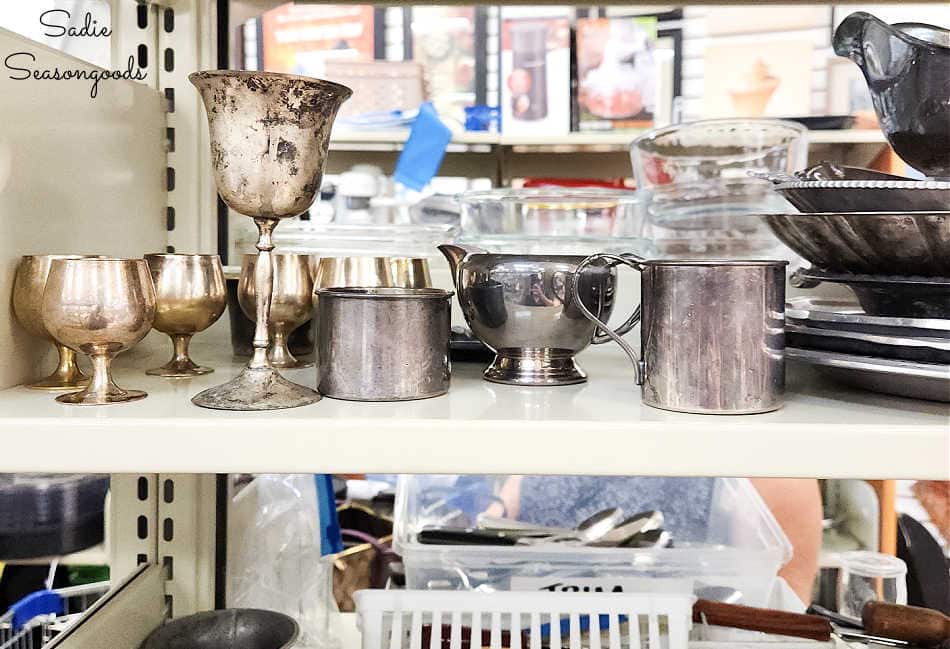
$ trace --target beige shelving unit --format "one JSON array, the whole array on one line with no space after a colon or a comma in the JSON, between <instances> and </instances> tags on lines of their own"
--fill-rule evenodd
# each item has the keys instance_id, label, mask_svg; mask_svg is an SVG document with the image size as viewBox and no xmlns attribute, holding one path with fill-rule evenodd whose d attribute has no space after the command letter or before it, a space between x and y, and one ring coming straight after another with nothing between
<instances>
[{"instance_id":1,"label":"beige shelving unit","mask_svg":"<svg viewBox=\"0 0 950 649\"><path fill-rule=\"evenodd\" d=\"M792 372L787 409L758 418L706 418L641 408L626 360L615 350L594 350L580 357L593 376L589 385L548 392L490 386L462 367L447 398L405 404L345 404L328 400L304 410L272 413L213 413L191 406L188 398L207 383L237 370L226 357L226 327L195 347L195 355L221 368L211 378L169 383L145 377L141 369L167 352L164 339L155 337L123 360L120 381L150 390L145 402L75 411L18 386L50 359L48 344L29 338L14 324L8 300L0 300L0 434L5 439L0 464L2 471L102 471L112 473L109 554L117 589L54 646L64 649L133 649L167 615L179 616L215 606L217 510L215 471L381 471L538 473L741 474L785 476L949 477L950 436L946 406L857 392L821 382L809 373ZM115 101L90 103L85 93L59 87L53 103L43 87L0 79L0 102L6 122L0 129L0 214L9 226L0 237L0 294L8 290L18 256L42 250L137 255L169 244L182 251L215 251L215 190L210 178L203 110L185 76L192 70L214 67L214 0L163 0L143 3L148 18L142 25L136 0L112 0L115 62L145 48L147 83L114 82ZM452 143L444 174L547 175L597 168L598 175L629 175L626 147L630 134L587 135L524 139L488 134L459 134ZM330 171L360 160L394 161L406 133L336 133ZM815 147L842 147L859 157L882 146L875 132L815 133ZM34 52L51 66L76 66L76 60L38 45L16 41L16 48ZM8 136L40 120L46 128L33 128L29 141ZM99 189L89 201L76 199L90 182ZM250 4L262 10L280 3L264 0ZM353 439L364 439L367 453L349 444ZM100 138L113 145L97 149ZM62 141L73 143L63 156Z\"/></svg>"},{"instance_id":2,"label":"beige shelving unit","mask_svg":"<svg viewBox=\"0 0 950 649\"><path fill-rule=\"evenodd\" d=\"M513 178L536 177L631 177L632 173L628 149L637 132L586 133L578 132L546 137L469 132L455 132L441 168L440 175L490 178L496 186L507 185ZM388 173L393 170L402 145L408 136L408 129L374 131L337 131L333 134L328 172L339 173L358 163L374 163ZM879 129L851 130L809 131L810 157L811 162L828 159L864 166L870 163L887 144Z\"/></svg>"}]
</instances>

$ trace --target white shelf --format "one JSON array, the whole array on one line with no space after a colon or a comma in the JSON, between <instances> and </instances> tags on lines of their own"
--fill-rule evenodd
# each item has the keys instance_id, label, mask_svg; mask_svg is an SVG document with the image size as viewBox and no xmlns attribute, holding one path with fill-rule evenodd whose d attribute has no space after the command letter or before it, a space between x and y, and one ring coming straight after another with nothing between
<instances>
[{"instance_id":1,"label":"white shelf","mask_svg":"<svg viewBox=\"0 0 950 649\"><path fill-rule=\"evenodd\" d=\"M565 151L574 148L604 148L610 150L626 149L629 145L642 131L596 132L577 132L547 136L532 135L526 136L480 132L468 132L463 131L453 133L452 144L509 146L523 148L536 148L563 147ZM354 145L394 145L404 143L408 137L409 129L390 129L386 130L362 131L335 130L331 138L332 147L344 151ZM809 142L813 144L855 144L886 143L883 135L879 129L851 129L847 130L813 130L808 132Z\"/></svg>"},{"instance_id":2,"label":"white shelf","mask_svg":"<svg viewBox=\"0 0 950 649\"><path fill-rule=\"evenodd\" d=\"M220 412L192 406L190 396L235 374L242 365L232 360L226 343L203 344L199 337L193 353L198 361L219 368L213 375L177 382L144 375L144 369L166 361L166 345L124 357L116 378L121 386L148 390L150 396L141 402L83 409L54 403L52 395L19 387L0 391L0 433L4 440L0 471L204 473L250 472L511 473L904 478L950 479L950 406L852 390L822 381L808 368L790 365L787 405L776 413L748 416L696 416L662 411L641 405L628 362L616 347L599 347L584 352L579 360L591 377L586 385L550 388L523 388L490 384L481 379L478 364L455 364L451 393L435 399L398 403L359 403L326 399L309 407L265 413ZM313 368L287 371L290 378L313 386L316 372Z\"/></svg>"},{"instance_id":3,"label":"white shelf","mask_svg":"<svg viewBox=\"0 0 950 649\"><path fill-rule=\"evenodd\" d=\"M880 129L873 129L826 130L812 130L808 131L808 141L812 144L885 144L886 140Z\"/></svg>"}]
</instances>

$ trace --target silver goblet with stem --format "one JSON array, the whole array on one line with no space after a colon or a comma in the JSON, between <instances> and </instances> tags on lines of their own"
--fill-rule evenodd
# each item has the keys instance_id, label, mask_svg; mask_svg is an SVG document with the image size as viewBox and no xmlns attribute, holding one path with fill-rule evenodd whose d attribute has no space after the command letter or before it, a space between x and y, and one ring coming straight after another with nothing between
<instances>
[{"instance_id":1,"label":"silver goblet with stem","mask_svg":"<svg viewBox=\"0 0 950 649\"><path fill-rule=\"evenodd\" d=\"M213 170L218 192L230 208L255 220L259 233L255 283L257 301L253 356L244 370L230 381L197 394L191 401L202 407L230 410L267 410L302 406L316 402L321 397L315 390L287 381L268 361L270 305L273 285L272 232L280 219L294 217L306 211L314 201L321 185L332 125L340 105L353 94L350 88L324 80L285 74L245 71L203 71L188 76L201 95L208 117Z\"/></svg>"}]
</instances>

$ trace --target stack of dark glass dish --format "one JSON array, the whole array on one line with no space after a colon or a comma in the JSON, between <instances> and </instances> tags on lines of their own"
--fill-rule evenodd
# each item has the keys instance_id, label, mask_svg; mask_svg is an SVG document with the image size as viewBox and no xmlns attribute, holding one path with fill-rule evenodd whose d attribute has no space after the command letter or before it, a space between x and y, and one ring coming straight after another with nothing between
<instances>
[{"instance_id":1,"label":"stack of dark glass dish","mask_svg":"<svg viewBox=\"0 0 950 649\"><path fill-rule=\"evenodd\" d=\"M775 190L802 212L798 214L774 214L763 217L775 235L812 265L793 274L792 283L805 289L824 283L844 284L856 295L856 301L831 301L808 297L792 301L787 312L789 357L813 363L842 378L876 391L950 402L950 131L950 31L923 24L888 25L861 11L844 19L834 36L835 51L860 65L869 86L882 130L896 153L927 177L914 179L825 162L790 176L769 175Z\"/></svg>"}]
</instances>

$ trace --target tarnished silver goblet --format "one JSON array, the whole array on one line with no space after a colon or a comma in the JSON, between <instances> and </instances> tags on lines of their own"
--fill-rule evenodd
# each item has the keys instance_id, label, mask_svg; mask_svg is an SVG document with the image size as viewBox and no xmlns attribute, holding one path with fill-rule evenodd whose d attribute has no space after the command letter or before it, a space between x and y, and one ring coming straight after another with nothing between
<instances>
[{"instance_id":1,"label":"tarnished silver goblet","mask_svg":"<svg viewBox=\"0 0 950 649\"><path fill-rule=\"evenodd\" d=\"M208 117L213 170L218 192L230 208L254 219L259 231L258 256L255 272L257 306L253 357L241 374L230 381L197 394L191 401L202 407L231 410L267 410L301 406L316 402L320 397L316 391L288 381L268 361L270 307L273 281L272 232L280 219L297 216L309 208L319 191L333 122L340 106L353 92L344 86L319 79L284 74L248 71L205 71L191 74L188 78L201 94Z\"/></svg>"}]
</instances>

